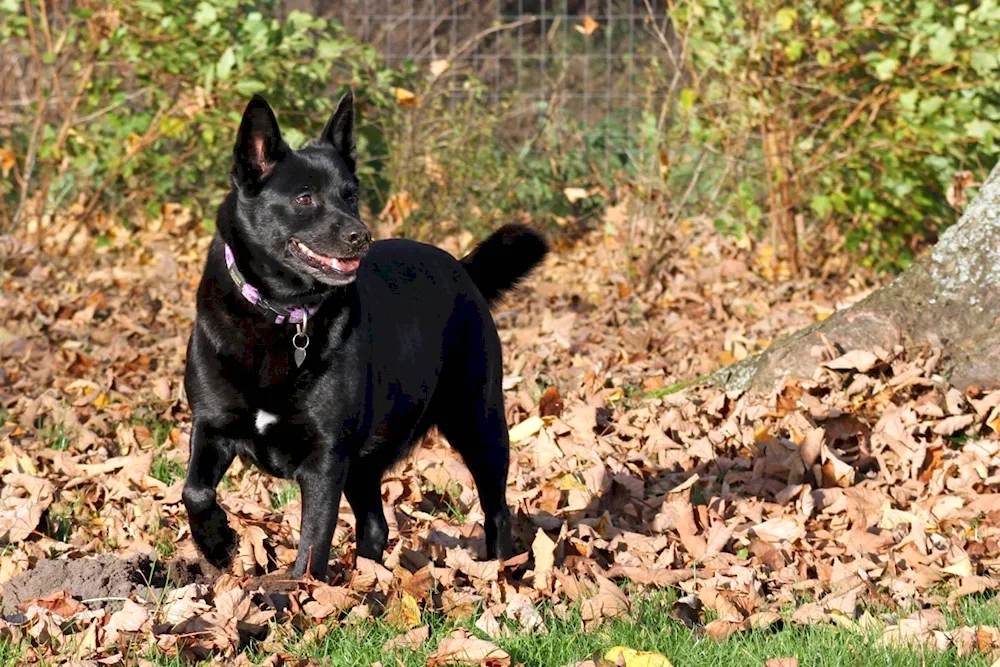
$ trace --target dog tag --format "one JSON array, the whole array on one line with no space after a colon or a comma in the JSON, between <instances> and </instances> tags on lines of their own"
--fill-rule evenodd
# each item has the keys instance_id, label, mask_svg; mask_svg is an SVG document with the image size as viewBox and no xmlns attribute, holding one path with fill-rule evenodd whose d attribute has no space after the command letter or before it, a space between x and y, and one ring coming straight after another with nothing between
<instances>
[{"instance_id":1,"label":"dog tag","mask_svg":"<svg viewBox=\"0 0 1000 667\"><path fill-rule=\"evenodd\" d=\"M301 367L306 357L306 349L309 344L309 337L306 332L307 320L307 316L304 311L302 321L297 324L297 330L292 339L292 343L294 348L294 360L297 367Z\"/></svg>"},{"instance_id":2,"label":"dog tag","mask_svg":"<svg viewBox=\"0 0 1000 667\"><path fill-rule=\"evenodd\" d=\"M306 357L306 349L309 343L309 336L301 332L294 335L292 341L294 349L293 357L297 367L301 367Z\"/></svg>"}]
</instances>

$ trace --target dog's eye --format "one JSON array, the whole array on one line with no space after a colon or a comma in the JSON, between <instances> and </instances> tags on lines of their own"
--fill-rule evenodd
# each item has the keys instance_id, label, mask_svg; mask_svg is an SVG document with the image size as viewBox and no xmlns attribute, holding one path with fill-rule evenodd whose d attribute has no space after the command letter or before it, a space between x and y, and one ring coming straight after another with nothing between
<instances>
[{"instance_id":1,"label":"dog's eye","mask_svg":"<svg viewBox=\"0 0 1000 667\"><path fill-rule=\"evenodd\" d=\"M348 190L343 192L341 196L344 202L351 206L356 205L358 200L358 196L356 192Z\"/></svg>"},{"instance_id":2,"label":"dog's eye","mask_svg":"<svg viewBox=\"0 0 1000 667\"><path fill-rule=\"evenodd\" d=\"M313 201L311 195L307 193L304 193L295 198L295 202L300 205L306 206L311 205Z\"/></svg>"}]
</instances>

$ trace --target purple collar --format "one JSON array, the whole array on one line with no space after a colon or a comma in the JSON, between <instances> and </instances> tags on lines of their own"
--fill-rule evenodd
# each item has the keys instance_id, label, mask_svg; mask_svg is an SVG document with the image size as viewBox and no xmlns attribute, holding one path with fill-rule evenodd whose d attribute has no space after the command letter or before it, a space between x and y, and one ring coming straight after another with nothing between
<instances>
[{"instance_id":1,"label":"purple collar","mask_svg":"<svg viewBox=\"0 0 1000 667\"><path fill-rule=\"evenodd\" d=\"M307 317L311 318L319 309L319 305L313 305L302 308L286 308L274 305L262 297L258 289L254 286L248 283L236 265L235 255L229 245L225 244L224 249L226 265L230 275L244 298L270 317L273 316L275 324L279 324L284 322L293 323L302 323Z\"/></svg>"}]
</instances>

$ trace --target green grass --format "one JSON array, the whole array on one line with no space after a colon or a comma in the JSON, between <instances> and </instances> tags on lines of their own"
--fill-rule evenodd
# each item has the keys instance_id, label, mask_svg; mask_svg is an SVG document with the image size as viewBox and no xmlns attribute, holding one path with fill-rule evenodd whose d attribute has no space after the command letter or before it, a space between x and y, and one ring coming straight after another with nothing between
<instances>
[{"instance_id":1,"label":"green grass","mask_svg":"<svg viewBox=\"0 0 1000 667\"><path fill-rule=\"evenodd\" d=\"M277 484L276 488L270 491L272 509L277 510L287 505L293 501L299 499L300 493L298 485L292 482L282 481Z\"/></svg>"},{"instance_id":2,"label":"green grass","mask_svg":"<svg viewBox=\"0 0 1000 667\"><path fill-rule=\"evenodd\" d=\"M4 667L17 665L23 652L19 646L0 639L0 666Z\"/></svg>"},{"instance_id":3,"label":"green grass","mask_svg":"<svg viewBox=\"0 0 1000 667\"><path fill-rule=\"evenodd\" d=\"M149 429L154 447L161 447L168 439L170 430L176 425L172 422L161 420L152 409L142 408L135 411L132 417L132 422L133 426L144 426Z\"/></svg>"},{"instance_id":4,"label":"green grass","mask_svg":"<svg viewBox=\"0 0 1000 667\"><path fill-rule=\"evenodd\" d=\"M48 510L46 517L46 534L58 541L63 542L67 542L72 532L74 521L74 506L58 503L51 506Z\"/></svg>"},{"instance_id":5,"label":"green grass","mask_svg":"<svg viewBox=\"0 0 1000 667\"><path fill-rule=\"evenodd\" d=\"M878 634L863 634L828 625L801 628L790 624L779 630L748 632L717 643L698 635L670 616L673 593L656 593L633 599L635 607L632 618L607 623L590 634L582 632L579 614L574 611L566 621L555 618L551 612L542 610L550 633L518 633L514 625L502 618L514 635L495 642L512 656L513 664L521 663L527 667L559 667L603 654L614 645L662 653L677 667L761 667L768 659L796 656L801 667L945 667L960 664L964 667L989 667L993 662L982 655L959 658L955 651L940 652L910 648L889 648L878 645ZM400 632L382 621L333 626L321 641L303 646L300 632L289 636L284 649L293 655L315 659L325 666L364 667L373 663L424 667L437 644L458 626L480 636L471 619L460 623L448 621L438 614L425 613L423 621L432 627L431 638L415 651L401 651L389 656L383 653L381 646ZM962 625L1000 625L1000 606L992 596L984 595L962 599L955 610L946 613L950 628ZM0 667L17 664L21 647L0 642ZM187 663L153 651L142 653L157 667L177 667ZM267 657L251 646L247 654L255 664Z\"/></svg>"},{"instance_id":6,"label":"green grass","mask_svg":"<svg viewBox=\"0 0 1000 667\"><path fill-rule=\"evenodd\" d=\"M70 440L62 424L56 425L40 419L36 423L39 438L45 446L54 450L64 451L69 448ZM0 420L1 425L3 420Z\"/></svg>"},{"instance_id":7,"label":"green grass","mask_svg":"<svg viewBox=\"0 0 1000 667\"><path fill-rule=\"evenodd\" d=\"M546 613L549 634L519 633L495 642L511 654L514 664L557 667L586 659L618 645L665 654L676 667L759 667L772 658L798 656L801 667L925 667L942 667L959 664L975 667L986 667L992 663L982 655L959 659L954 651L940 653L906 648L888 648L877 645L877 635L860 634L831 626L800 627L789 625L780 630L743 633L720 643L698 636L670 616L672 595L654 594L637 603L635 618L606 624L592 633L582 633L579 615L573 614L567 622ZM418 650L399 652L387 661L381 650L382 644L398 632L383 623L333 627L321 642L297 651L301 656L317 658L324 665L366 665L379 660L386 664L426 665L428 656L439 641L458 625L446 622L435 616L424 618L432 626L432 638ZM994 600L966 600L949 619L952 625L975 623L993 625L1000 623L1000 613ZM459 625L472 630L472 620Z\"/></svg>"},{"instance_id":8,"label":"green grass","mask_svg":"<svg viewBox=\"0 0 1000 667\"><path fill-rule=\"evenodd\" d=\"M462 488L461 484L454 480L444 487L436 484L432 485L431 489L438 497L434 508L434 512L448 520L462 524L466 523L467 517L467 513L463 508L460 499Z\"/></svg>"},{"instance_id":9,"label":"green grass","mask_svg":"<svg viewBox=\"0 0 1000 667\"><path fill-rule=\"evenodd\" d=\"M183 477L185 473L185 469L183 465L175 459L171 458L165 450L161 449L155 456L151 465L150 472L151 476L168 485L172 484Z\"/></svg>"}]
</instances>

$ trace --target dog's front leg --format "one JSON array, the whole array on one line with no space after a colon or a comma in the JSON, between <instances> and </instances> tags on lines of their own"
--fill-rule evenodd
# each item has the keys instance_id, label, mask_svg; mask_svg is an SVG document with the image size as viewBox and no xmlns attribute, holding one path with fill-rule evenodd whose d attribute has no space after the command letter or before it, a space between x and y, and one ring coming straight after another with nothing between
<instances>
[{"instance_id":1,"label":"dog's front leg","mask_svg":"<svg viewBox=\"0 0 1000 667\"><path fill-rule=\"evenodd\" d=\"M230 526L225 512L217 501L216 488L235 457L235 449L231 441L223 436L204 419L195 419L192 429L190 459L182 494L182 498L187 510L191 532L196 545L209 563L221 569L229 568L237 547L237 536Z\"/></svg>"},{"instance_id":2,"label":"dog's front leg","mask_svg":"<svg viewBox=\"0 0 1000 667\"><path fill-rule=\"evenodd\" d=\"M340 502L348 467L348 458L336 447L320 456L310 458L295 475L301 490L302 508L301 535L295 563L292 570L292 578L301 578L308 570L313 578L325 581L332 540L337 521Z\"/></svg>"}]
</instances>

